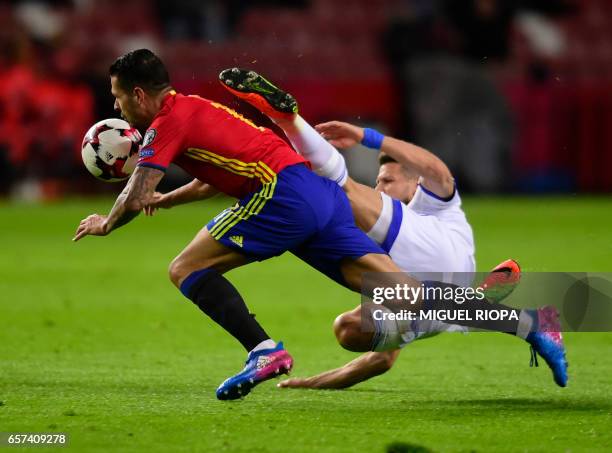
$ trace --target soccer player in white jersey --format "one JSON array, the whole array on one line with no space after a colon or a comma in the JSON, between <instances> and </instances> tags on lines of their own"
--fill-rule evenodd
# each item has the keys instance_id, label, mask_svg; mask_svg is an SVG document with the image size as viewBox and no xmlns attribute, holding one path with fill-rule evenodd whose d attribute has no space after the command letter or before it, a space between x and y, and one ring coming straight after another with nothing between
<instances>
[{"instance_id":1,"label":"soccer player in white jersey","mask_svg":"<svg viewBox=\"0 0 612 453\"><path fill-rule=\"evenodd\" d=\"M470 275L475 271L473 234L465 215L449 169L440 159L422 148L391 138L384 139L376 190L358 183L349 177L342 157L334 147L347 148L363 142L364 130L348 123L332 122L317 126L318 133L298 115L274 115L273 119L284 131L296 149L313 163L313 167L325 176L335 180L343 187L351 202L357 223L373 239L380 244L402 270L409 273L448 271L439 276L440 280L461 285L470 285ZM379 374L391 368L403 346L411 340L405 337L394 351L366 353L343 368L306 380L286 380L286 386L299 383L320 388L345 387ZM351 334L352 329L359 328L354 319L360 316L359 308L338 316L334 328L340 338ZM438 322L439 330L453 330L452 326Z\"/></svg>"},{"instance_id":2,"label":"soccer player in white jersey","mask_svg":"<svg viewBox=\"0 0 612 453\"><path fill-rule=\"evenodd\" d=\"M386 250L395 263L404 271L411 274L436 273L436 279L462 286L470 286L475 269L474 244L472 230L461 207L461 201L451 172L439 158L421 147L343 122L333 121L316 126L316 130L297 114L297 104L291 95L285 93L254 72L234 68L221 72L220 77L222 85L266 114L282 129L297 151L310 161L314 170L342 186L350 200L357 225ZM342 367L305 379L291 379L281 382L280 387L333 388L345 388L390 370L402 347L419 338L443 331L463 330L464 328L434 321L424 329L420 326L417 332L408 330L380 335L373 351L366 353ZM344 160L336 148L349 148L359 143L381 151L380 168L375 189L356 182L349 177ZM345 347L361 333L361 311L359 307L340 315L334 323L334 330L339 343ZM509 282L515 281L520 270L514 261L508 260L493 270L507 276Z\"/></svg>"}]
</instances>

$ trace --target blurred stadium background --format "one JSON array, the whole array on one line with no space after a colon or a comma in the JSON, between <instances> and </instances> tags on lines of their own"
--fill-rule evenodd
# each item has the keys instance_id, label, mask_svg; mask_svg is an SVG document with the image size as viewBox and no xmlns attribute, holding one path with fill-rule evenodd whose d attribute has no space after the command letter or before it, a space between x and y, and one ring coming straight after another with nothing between
<instances>
[{"instance_id":1,"label":"blurred stadium background","mask_svg":"<svg viewBox=\"0 0 612 453\"><path fill-rule=\"evenodd\" d=\"M68 194L115 190L113 185L94 184L80 162L80 146L83 134L94 121L114 116L107 72L108 66L120 53L145 46L159 53L169 67L174 84L180 91L217 99L266 121L229 97L216 82L219 70L232 66L253 67L292 92L300 102L302 115L312 123L336 118L368 124L429 148L448 162L464 192L606 192L612 189L612 8L608 0L215 0L204 1L84 0L28 1L2 2L0 10L0 191L18 199L53 199ZM376 172L375 156L356 158L348 151L348 162L357 178L371 182Z\"/></svg>"},{"instance_id":2,"label":"blurred stadium background","mask_svg":"<svg viewBox=\"0 0 612 453\"><path fill-rule=\"evenodd\" d=\"M464 196L466 210L476 236L478 269L484 272L504 259L515 257L526 271L612 271L612 197L574 195L612 192L612 5L610 0L156 0L0 1L0 207L6 239L0 258L0 346L0 431L66 432L78 452L139 451L295 451L299 452L458 451L609 451L612 444L611 335L604 333L566 335L571 377L570 386L562 391L553 385L547 368L529 369L528 350L507 335L441 336L409 347L391 373L344 392L279 391L272 383L260 386L243 404L219 404L214 388L245 359L242 349L167 282L167 264L202 225L230 203L225 197L185 206L149 219L143 216L106 239L91 238L72 246L70 239L78 221L93 212L107 212L121 186L96 181L84 168L80 155L82 136L95 121L115 116L107 71L111 61L126 51L148 46L165 60L177 90L220 100L268 126L268 120L228 95L217 81L218 71L235 65L257 69L296 95L304 118L312 123L336 119L366 124L429 148L447 162L458 179L460 190L476 194L527 193L517 197ZM356 357L338 347L330 327L336 315L357 303L357 297L287 255L232 272L231 279L276 338L285 340L296 359L295 376L308 376ZM377 171L376 153L352 150L346 153L352 175L371 183ZM185 177L176 171L163 180L167 188ZM538 197L538 193L563 193L560 197ZM393 449L392 441L412 444ZM60 199L58 203L21 203Z\"/></svg>"}]
</instances>

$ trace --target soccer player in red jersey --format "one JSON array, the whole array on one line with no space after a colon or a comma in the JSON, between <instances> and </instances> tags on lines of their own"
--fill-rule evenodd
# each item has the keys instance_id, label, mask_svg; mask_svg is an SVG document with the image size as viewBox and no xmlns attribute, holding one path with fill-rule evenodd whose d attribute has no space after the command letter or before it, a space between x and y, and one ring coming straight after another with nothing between
<instances>
[{"instance_id":1,"label":"soccer player in red jersey","mask_svg":"<svg viewBox=\"0 0 612 453\"><path fill-rule=\"evenodd\" d=\"M331 278L358 292L361 287L361 276L364 271L400 272L383 250L356 227L348 200L341 189L334 183L313 173L308 162L270 130L260 127L223 105L197 96L184 96L173 91L166 68L158 57L148 50L140 49L121 56L110 66L111 88L116 108L124 119L143 133L138 165L108 215L92 214L81 222L74 238L75 242L87 235L105 235L129 222L154 201L155 189L171 163L178 165L194 177L193 181L173 193L173 204L203 199L218 191L237 198L238 202L215 217L171 263L169 271L171 281L205 313L232 335L249 351L246 368L226 381L216 390L219 399L234 399L245 395L257 384L289 370L293 361L281 343L275 343L249 312L240 294L223 275L227 271L256 260L263 260L290 251ZM362 348L370 349L370 342L365 338Z\"/></svg>"},{"instance_id":2,"label":"soccer player in red jersey","mask_svg":"<svg viewBox=\"0 0 612 453\"><path fill-rule=\"evenodd\" d=\"M140 212L155 202L155 190L170 163L178 164L196 179L173 192L173 204L206 198L216 191L238 198L238 202L215 217L170 264L169 272L171 281L206 314L237 339L249 351L245 368L221 384L217 390L218 399L235 399L245 395L256 385L290 369L293 361L281 343L275 343L250 313L240 294L223 275L227 271L257 260L263 260L289 251L334 280L356 291L361 291L363 272L402 273L383 250L356 227L348 199L337 184L312 172L307 161L269 130L259 127L223 105L195 96L183 96L172 89L166 68L158 57L148 50L140 49L121 56L110 66L111 88L116 108L129 123L144 133L138 166L107 216L94 214L81 221L74 238L75 242L87 235L104 236L135 218ZM372 350L377 331L365 331L343 346L356 351ZM421 283L406 276L392 281L416 287ZM507 324L497 327L503 331L516 331L516 325Z\"/></svg>"}]
</instances>

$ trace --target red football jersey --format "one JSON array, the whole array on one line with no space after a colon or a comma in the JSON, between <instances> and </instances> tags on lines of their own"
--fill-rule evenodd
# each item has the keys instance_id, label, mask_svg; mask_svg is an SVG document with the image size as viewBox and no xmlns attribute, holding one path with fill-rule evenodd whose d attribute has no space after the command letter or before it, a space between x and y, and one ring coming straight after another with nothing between
<instances>
[{"instance_id":1,"label":"red football jersey","mask_svg":"<svg viewBox=\"0 0 612 453\"><path fill-rule=\"evenodd\" d=\"M164 170L172 163L178 165L195 178L212 185L220 191L228 195L240 198L259 189L263 183L271 182L277 173L287 166L299 163L310 164L270 129L259 127L233 110L221 104L196 96L188 96L177 94L173 91L164 98L162 106L145 135L139 154L138 165L156 168Z\"/></svg>"}]
</instances>

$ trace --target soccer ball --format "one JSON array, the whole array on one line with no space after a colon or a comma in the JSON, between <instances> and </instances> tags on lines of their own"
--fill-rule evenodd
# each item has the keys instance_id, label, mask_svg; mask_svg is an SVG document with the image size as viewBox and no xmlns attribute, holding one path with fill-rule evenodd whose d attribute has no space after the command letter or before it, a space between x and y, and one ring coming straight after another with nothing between
<instances>
[{"instance_id":1,"label":"soccer ball","mask_svg":"<svg viewBox=\"0 0 612 453\"><path fill-rule=\"evenodd\" d=\"M139 144L141 140L141 134L122 119L110 118L99 122L93 125L86 134L82 143L82 159L89 172L97 178L110 183L127 179L133 171L137 163Z\"/></svg>"}]
</instances>

